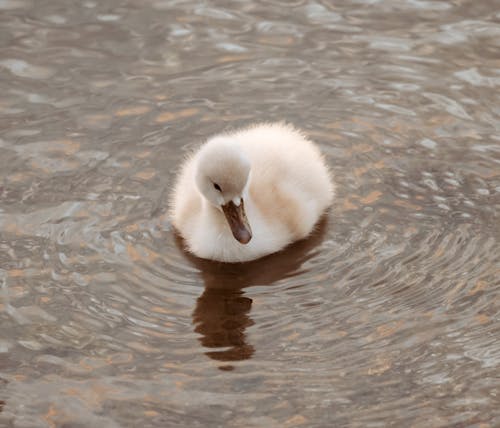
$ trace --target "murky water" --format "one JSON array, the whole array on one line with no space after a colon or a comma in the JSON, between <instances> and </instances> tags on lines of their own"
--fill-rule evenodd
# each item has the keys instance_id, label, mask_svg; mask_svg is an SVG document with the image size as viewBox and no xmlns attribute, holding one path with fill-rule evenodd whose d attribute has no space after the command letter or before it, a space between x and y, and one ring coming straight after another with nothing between
<instances>
[{"instance_id":1,"label":"murky water","mask_svg":"<svg viewBox=\"0 0 500 428\"><path fill-rule=\"evenodd\" d=\"M474 1L218 1L124 0L90 1L0 0L0 287L0 426L15 427L154 427L163 426L328 427L500 427L500 4L494 0ZM216 131L256 121L286 119L305 129L321 146L335 175L338 194L333 208L315 235L280 254L242 266L226 266L199 260L182 253L166 217L166 199L175 171L185 152Z\"/></svg>"}]
</instances>

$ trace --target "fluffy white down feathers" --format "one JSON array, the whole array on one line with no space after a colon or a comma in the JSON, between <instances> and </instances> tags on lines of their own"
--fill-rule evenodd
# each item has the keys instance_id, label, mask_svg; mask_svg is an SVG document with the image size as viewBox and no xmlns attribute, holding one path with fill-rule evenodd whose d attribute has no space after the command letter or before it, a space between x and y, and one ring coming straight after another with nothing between
<instances>
[{"instance_id":1,"label":"fluffy white down feathers","mask_svg":"<svg viewBox=\"0 0 500 428\"><path fill-rule=\"evenodd\" d=\"M304 238L310 234L318 220L331 203L334 195L334 188L329 171L317 146L291 125L277 123L273 124L259 124L232 132L212 137L185 161L176 180L170 199L170 217L173 225L184 239L188 250L198 257L226 262L241 262L253 260L280 250L292 242Z\"/></svg>"}]
</instances>

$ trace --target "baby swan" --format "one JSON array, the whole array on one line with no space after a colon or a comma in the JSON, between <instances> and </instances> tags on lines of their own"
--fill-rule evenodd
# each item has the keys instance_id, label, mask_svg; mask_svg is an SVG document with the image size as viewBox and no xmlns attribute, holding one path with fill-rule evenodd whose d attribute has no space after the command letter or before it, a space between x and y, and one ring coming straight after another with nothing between
<instances>
[{"instance_id":1,"label":"baby swan","mask_svg":"<svg viewBox=\"0 0 500 428\"><path fill-rule=\"evenodd\" d=\"M226 262L241 262L253 260L278 251L294 241L304 238L310 234L319 218L332 202L334 190L329 171L318 148L299 131L290 125L282 123L268 124L264 123L210 138L207 142L184 163L178 176L170 199L170 217L174 226L185 240L188 250L198 257Z\"/></svg>"}]
</instances>

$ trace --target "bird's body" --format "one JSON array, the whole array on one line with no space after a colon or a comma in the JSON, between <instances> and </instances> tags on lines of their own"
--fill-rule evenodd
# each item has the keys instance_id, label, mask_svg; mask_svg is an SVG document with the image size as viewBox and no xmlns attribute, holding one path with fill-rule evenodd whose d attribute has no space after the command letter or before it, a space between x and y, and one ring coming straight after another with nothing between
<instances>
[{"instance_id":1,"label":"bird's body","mask_svg":"<svg viewBox=\"0 0 500 428\"><path fill-rule=\"evenodd\" d=\"M174 226L185 240L189 251L202 258L228 262L240 262L252 260L280 250L292 242L304 238L310 234L319 218L331 203L333 196L333 186L330 175L319 149L291 125L278 124L261 124L211 138L183 164L171 197L170 216Z\"/></svg>"}]
</instances>

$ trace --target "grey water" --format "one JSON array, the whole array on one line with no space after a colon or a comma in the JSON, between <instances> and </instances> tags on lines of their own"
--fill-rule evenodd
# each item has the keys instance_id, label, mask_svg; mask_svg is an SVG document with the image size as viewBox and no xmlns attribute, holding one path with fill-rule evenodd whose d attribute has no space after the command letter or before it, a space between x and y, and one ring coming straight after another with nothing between
<instances>
[{"instance_id":1,"label":"grey water","mask_svg":"<svg viewBox=\"0 0 500 428\"><path fill-rule=\"evenodd\" d=\"M0 0L0 427L385 427L499 427L500 421L500 4L493 0L212 1L136 0ZM167 219L167 198L178 166L187 152L215 133L256 121L286 120L303 129L320 146L335 177L337 192L333 207L312 236L278 254L244 265L226 265L200 260L184 252Z\"/></svg>"}]
</instances>

